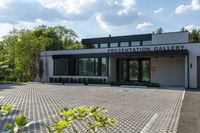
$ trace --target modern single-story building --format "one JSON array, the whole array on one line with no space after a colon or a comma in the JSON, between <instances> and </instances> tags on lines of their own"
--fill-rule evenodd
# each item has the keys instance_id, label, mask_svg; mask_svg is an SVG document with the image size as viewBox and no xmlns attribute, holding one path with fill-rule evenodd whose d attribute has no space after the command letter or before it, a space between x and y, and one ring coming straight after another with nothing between
<instances>
[{"instance_id":1,"label":"modern single-story building","mask_svg":"<svg viewBox=\"0 0 200 133\"><path fill-rule=\"evenodd\" d=\"M43 77L43 81L48 82L50 77L84 78L106 79L108 81L125 82L140 81L153 82L158 83L162 86L181 86L187 88L200 88L200 43L188 43L189 33L187 32L171 32L173 33L151 34L130 35L124 36L113 36L97 38L83 39L81 44L85 45L85 49L77 50L46 51L41 53L41 57L44 63L43 67L44 71Z\"/></svg>"}]
</instances>

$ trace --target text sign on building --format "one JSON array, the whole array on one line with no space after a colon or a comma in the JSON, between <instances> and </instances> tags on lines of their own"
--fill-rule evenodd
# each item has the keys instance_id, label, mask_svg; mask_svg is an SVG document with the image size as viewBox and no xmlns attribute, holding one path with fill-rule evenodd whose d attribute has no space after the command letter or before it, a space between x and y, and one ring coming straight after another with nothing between
<instances>
[{"instance_id":1,"label":"text sign on building","mask_svg":"<svg viewBox=\"0 0 200 133\"><path fill-rule=\"evenodd\" d=\"M136 47L120 48L112 48L107 50L108 53L112 53L125 52L143 52L158 51L173 51L171 50L176 51L178 51L185 50L185 49L184 45L171 45L169 46L152 46L148 47L146 46L140 47Z\"/></svg>"}]
</instances>

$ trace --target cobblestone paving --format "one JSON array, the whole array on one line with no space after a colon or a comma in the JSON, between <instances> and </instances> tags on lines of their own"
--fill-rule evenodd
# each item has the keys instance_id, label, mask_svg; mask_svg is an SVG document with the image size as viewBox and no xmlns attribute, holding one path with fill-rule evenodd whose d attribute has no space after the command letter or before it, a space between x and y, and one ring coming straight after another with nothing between
<instances>
[{"instance_id":1,"label":"cobblestone paving","mask_svg":"<svg viewBox=\"0 0 200 133\"><path fill-rule=\"evenodd\" d=\"M118 119L120 122L118 126L113 128L109 128L106 130L101 130L100 133L169 133L173 133L177 131L178 121L180 114L180 109L182 104L182 100L184 92L183 89L174 89L170 88L164 89L144 88L129 88L94 86L57 85L43 84L38 84L30 83L30 84L18 86L0 86L0 104L14 104L16 107L16 111L12 111L12 115L5 116L0 123L0 131L4 131L6 129L3 125L11 119L11 116L14 117L19 114L25 114L28 118L35 122L23 132L43 133L47 132L44 125L48 123L51 123L50 119L52 116L56 116L58 112L61 107L65 107L94 106L99 106L108 108L109 110L107 115L114 118ZM86 123L82 122L76 124L76 127L81 133L85 131ZM69 130L64 131L67 132L71 132L70 128Z\"/></svg>"}]
</instances>

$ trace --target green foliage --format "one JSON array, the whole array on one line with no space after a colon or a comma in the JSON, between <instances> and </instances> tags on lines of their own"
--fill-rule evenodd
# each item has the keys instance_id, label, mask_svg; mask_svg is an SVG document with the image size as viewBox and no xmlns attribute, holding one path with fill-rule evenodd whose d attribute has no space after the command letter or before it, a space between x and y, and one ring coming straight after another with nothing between
<instances>
[{"instance_id":1,"label":"green foliage","mask_svg":"<svg viewBox=\"0 0 200 133\"><path fill-rule=\"evenodd\" d=\"M194 29L190 32L189 37L189 42L194 43L200 42L200 30L196 29Z\"/></svg>"},{"instance_id":2,"label":"green foliage","mask_svg":"<svg viewBox=\"0 0 200 133\"><path fill-rule=\"evenodd\" d=\"M56 123L50 126L46 126L49 132L50 133L60 133L66 128L67 128L71 127L75 133L77 133L78 132L74 126L73 126L75 121L79 121L86 120L86 118L89 122L88 123L88 127L86 130L87 133L93 133L97 131L99 127L100 128L104 128L104 129L110 126L116 126L116 125L118 121L115 119L110 118L104 115L104 114L107 110L105 108L95 107L80 107L76 108L70 109L65 108L61 110L60 116L62 120L58 122L55 120L54 119L54 123Z\"/></svg>"},{"instance_id":3,"label":"green foliage","mask_svg":"<svg viewBox=\"0 0 200 133\"><path fill-rule=\"evenodd\" d=\"M42 64L40 61L40 55L41 51L47 50L57 50L74 49L78 49L83 48L83 44L82 46L77 40L77 36L76 33L72 30L67 28L64 26L57 26L53 27L43 26L39 26L32 30L28 30L24 29L20 30L13 29L8 35L4 36L3 40L1 41L0 42L0 80L18 81L24 82L29 81L33 81L37 74L41 77L42 77L43 70L42 69L38 69L38 66L41 66Z\"/></svg>"},{"instance_id":4,"label":"green foliage","mask_svg":"<svg viewBox=\"0 0 200 133\"><path fill-rule=\"evenodd\" d=\"M8 77L6 76L13 70L10 68L8 67L10 66L3 62L0 62L0 80L4 80Z\"/></svg>"},{"instance_id":5,"label":"green foliage","mask_svg":"<svg viewBox=\"0 0 200 133\"><path fill-rule=\"evenodd\" d=\"M19 117L18 115L14 121L14 124L10 123L6 123L6 126L7 128L10 133L17 133L19 132L24 128L30 125L32 123L28 122L28 121L24 115L19 115ZM7 105L3 106L0 106L0 122L1 120L1 116L3 115L7 115L10 111L14 109L13 105Z\"/></svg>"},{"instance_id":6,"label":"green foliage","mask_svg":"<svg viewBox=\"0 0 200 133\"><path fill-rule=\"evenodd\" d=\"M189 32L189 42L192 43L196 43L200 42L200 29L193 29L192 31L188 31L186 28L182 27L181 30L181 32Z\"/></svg>"},{"instance_id":7,"label":"green foliage","mask_svg":"<svg viewBox=\"0 0 200 133\"><path fill-rule=\"evenodd\" d=\"M1 107L0 108L0 113L4 115L7 115L10 111L14 109L15 108L11 105L6 105Z\"/></svg>"},{"instance_id":8,"label":"green foliage","mask_svg":"<svg viewBox=\"0 0 200 133\"><path fill-rule=\"evenodd\" d=\"M44 25L40 26L39 26L33 31L37 37L43 37L47 39L49 44L45 45L45 49L48 50L56 50L73 49L79 49L84 47L77 41L77 36L75 32L71 29L68 29L64 26L60 26L50 27Z\"/></svg>"},{"instance_id":9,"label":"green foliage","mask_svg":"<svg viewBox=\"0 0 200 133\"><path fill-rule=\"evenodd\" d=\"M28 127L31 123L31 121L30 123L24 115L20 115L18 116L17 116L15 120L15 124L13 125L10 123L6 123L6 126L8 130L12 133L18 133L19 132L26 127Z\"/></svg>"},{"instance_id":10,"label":"green foliage","mask_svg":"<svg viewBox=\"0 0 200 133\"><path fill-rule=\"evenodd\" d=\"M158 27L160 28L156 28L158 29L154 32L152 33L157 34L162 34L164 31L162 27Z\"/></svg>"}]
</instances>

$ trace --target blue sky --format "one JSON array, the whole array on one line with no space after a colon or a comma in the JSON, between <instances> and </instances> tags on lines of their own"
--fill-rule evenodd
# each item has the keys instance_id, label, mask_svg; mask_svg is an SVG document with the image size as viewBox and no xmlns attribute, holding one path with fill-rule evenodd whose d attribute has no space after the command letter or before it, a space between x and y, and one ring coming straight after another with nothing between
<instances>
[{"instance_id":1,"label":"blue sky","mask_svg":"<svg viewBox=\"0 0 200 133\"><path fill-rule=\"evenodd\" d=\"M0 37L7 34L14 27L18 29L27 28L33 28L36 26L43 24L50 26L63 25L74 30L78 34L79 38L85 38L107 36L110 34L113 36L118 35L124 35L135 34L150 33L156 30L159 26L163 28L165 32L179 31L183 26L189 30L196 28L200 28L200 2L197 0L128 0L0 0Z\"/></svg>"}]
</instances>

